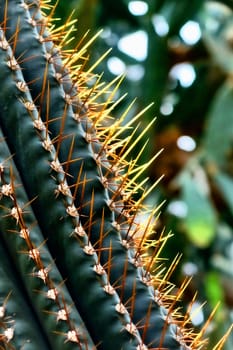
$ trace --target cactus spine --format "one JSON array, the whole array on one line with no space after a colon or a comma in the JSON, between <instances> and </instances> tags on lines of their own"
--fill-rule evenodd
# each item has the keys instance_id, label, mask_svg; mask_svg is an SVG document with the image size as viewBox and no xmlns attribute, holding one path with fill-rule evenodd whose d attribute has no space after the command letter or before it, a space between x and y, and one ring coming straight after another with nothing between
<instances>
[{"instance_id":1,"label":"cactus spine","mask_svg":"<svg viewBox=\"0 0 233 350\"><path fill-rule=\"evenodd\" d=\"M136 160L128 163L125 157L131 148L129 139L124 143L118 139L122 132L119 121L105 130L101 123L115 105L108 107L112 96L104 105L97 104L100 89L107 92L109 85L103 88L98 80L92 89L87 90L84 85L92 76L90 72L84 73L78 64L86 49L67 53L62 47L71 28L68 24L58 32L51 29L52 17L42 15L41 9L50 8L49 1L23 0L0 0L0 75L2 87L0 91L0 123L1 127L0 148L0 204L1 258L0 319L1 333L0 344L5 349L67 349L136 350L157 349L186 350L205 348L202 333L196 334L189 326L189 317L177 315L174 305L181 295L186 281L172 301L169 293L172 288L166 281L173 267L163 277L150 275L151 266L157 262L160 246L167 240L161 236L161 242L148 242L147 237L154 229L154 209L147 221L141 224L137 219L148 191L144 191L142 198L134 202L133 195L143 184L136 185L135 181L146 166L137 168ZM148 244L155 246L156 255L148 257L146 248ZM139 118L140 114L127 124L128 128ZM215 348L222 349L224 337ZM117 155L115 151L120 145L123 152ZM25 317L19 306L24 303Z\"/></svg>"}]
</instances>

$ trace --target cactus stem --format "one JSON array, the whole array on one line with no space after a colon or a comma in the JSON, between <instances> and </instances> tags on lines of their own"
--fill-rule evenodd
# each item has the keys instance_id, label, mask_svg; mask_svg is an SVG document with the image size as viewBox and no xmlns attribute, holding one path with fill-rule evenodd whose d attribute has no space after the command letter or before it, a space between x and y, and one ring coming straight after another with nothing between
<instances>
[{"instance_id":1,"label":"cactus stem","mask_svg":"<svg viewBox=\"0 0 233 350\"><path fill-rule=\"evenodd\" d=\"M74 50L69 50L66 45L72 41L75 21L70 16L65 24L56 30L53 17L55 9L48 0L10 0L0 7L0 14L3 27L0 31L0 69L4 89L0 90L1 124L7 142L1 141L1 151L5 152L4 159L9 158L9 149L15 154L12 161L17 165L5 170L5 159L0 166L1 193L0 202L3 213L0 223L2 245L0 249L7 247L6 261L12 259L11 268L18 272L28 296L27 302L34 308L33 317L39 323L48 348L67 349L79 348L83 350L93 348L131 350L172 349L192 350L201 348L203 334L207 327L198 335L188 329L190 318L188 310L183 319L179 314L178 302L189 281L185 280L174 294L174 284L167 282L180 258L178 254L166 272L160 253L169 236L162 233L157 242L150 241L150 235L156 231L157 215L159 208L150 210L143 204L160 179L148 189L144 189L147 179L136 182L159 154L144 165L137 165L148 141L142 147L135 160L127 161L154 121L147 125L138 124L139 119L149 106L132 118L122 126L134 102L126 108L119 120L113 123L109 115L125 96L114 102L114 97L122 81L122 76L105 85L101 81L101 77L93 74L95 67L106 57L106 53L84 72L87 62L86 51L99 33L81 47L79 42ZM4 330L5 341L10 343L13 336L8 326ZM125 130L131 130L131 135L120 141ZM41 5L45 12L51 11L45 19L41 12ZM143 125L143 130L138 137L138 132ZM53 337L53 332L63 337ZM5 286L4 295L9 292ZM135 199L140 193L140 199Z\"/></svg>"}]
</instances>

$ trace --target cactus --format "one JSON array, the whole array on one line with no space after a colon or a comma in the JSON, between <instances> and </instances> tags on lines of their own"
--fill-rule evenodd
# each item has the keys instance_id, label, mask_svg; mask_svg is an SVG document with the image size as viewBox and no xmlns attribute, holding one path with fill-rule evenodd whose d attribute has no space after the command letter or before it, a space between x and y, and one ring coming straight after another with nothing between
<instances>
[{"instance_id":1,"label":"cactus","mask_svg":"<svg viewBox=\"0 0 233 350\"><path fill-rule=\"evenodd\" d=\"M0 344L2 349L57 349L144 350L161 349L179 350L206 349L206 342L203 338L206 326L197 334L192 327L187 313L182 317L175 306L188 282L184 281L175 296L171 293L174 286L167 281L178 260L174 261L168 271L162 275L163 270L159 256L161 249L169 236L161 236L159 242L149 241L150 234L155 230L157 209L144 210L143 202L150 190L143 190L144 180L137 185L136 181L148 164L137 167L137 159L127 162L127 156L140 139L131 142L134 133L124 140L119 140L123 130L133 127L144 111L123 126L121 124L128 110L113 124L108 125L109 115L119 101L113 102L113 96L122 78L103 86L99 78L92 74L92 68L85 72L83 58L90 42L77 50L64 50L65 43L72 30L72 21L58 30L53 27L53 8L48 1L30 0L0 0L0 76L1 80L0 99L0 234L0 250L1 256L0 275ZM100 102L101 97L116 85L106 102ZM222 350L227 333L214 348ZM87 83L94 78L96 82L88 90ZM143 195L136 201L135 196L140 190ZM50 14L44 15L43 10L50 10ZM146 213L146 220L142 220L142 213ZM149 255L149 248L153 248L153 253Z\"/></svg>"}]
</instances>

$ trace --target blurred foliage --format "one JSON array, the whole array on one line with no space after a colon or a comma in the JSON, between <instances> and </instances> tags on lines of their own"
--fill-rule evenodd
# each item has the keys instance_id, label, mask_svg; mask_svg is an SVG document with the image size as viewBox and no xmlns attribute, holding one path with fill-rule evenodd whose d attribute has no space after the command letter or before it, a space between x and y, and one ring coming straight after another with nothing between
<instances>
[{"instance_id":1,"label":"blurred foliage","mask_svg":"<svg viewBox=\"0 0 233 350\"><path fill-rule=\"evenodd\" d=\"M185 275L194 275L185 297L189 301L194 292L198 290L197 303L207 300L209 306L203 309L207 314L216 304L217 299L221 301L215 322L211 326L209 331L213 342L233 321L233 77L233 0L216 1L198 0L148 0L140 1L120 0L116 1L102 0L82 0L66 1L60 0L56 10L59 18L65 19L73 8L77 9L78 25L74 41L78 41L89 28L92 35L102 28L104 29L90 51L90 65L111 47L112 51L100 65L97 72L104 72L104 81L110 81L119 73L125 73L126 77L120 88L120 93L128 92L128 97L115 109L116 116L137 96L132 112L140 110L152 101L156 102L142 120L140 133L156 114L157 120L150 132L149 148L141 162L147 162L158 149L165 148L161 156L155 161L148 171L152 184L161 174L165 174L165 178L147 201L153 205L167 199L158 224L174 234L162 254L171 259L175 257L178 251L183 254L182 263L173 278L177 285ZM232 336L225 346L225 350L231 350L233 342ZM145 13L137 16L135 10L144 5ZM136 33L143 34L143 42L135 38ZM195 322L201 326L203 321L201 318ZM133 47L133 54L126 50Z\"/></svg>"}]
</instances>

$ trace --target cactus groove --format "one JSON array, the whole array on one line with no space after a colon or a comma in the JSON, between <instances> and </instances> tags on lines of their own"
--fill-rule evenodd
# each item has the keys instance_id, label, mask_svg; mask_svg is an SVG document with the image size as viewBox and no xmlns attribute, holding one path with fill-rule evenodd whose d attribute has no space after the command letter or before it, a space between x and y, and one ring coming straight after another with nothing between
<instances>
[{"instance_id":1,"label":"cactus groove","mask_svg":"<svg viewBox=\"0 0 233 350\"><path fill-rule=\"evenodd\" d=\"M59 31L53 29L53 16L42 12L54 9L50 1L28 0L0 0L0 77L1 81L0 98L0 250L1 257L0 276L0 344L2 349L28 349L143 350L161 349L180 350L205 349L204 330L197 334L192 329L188 314L182 316L177 312L175 304L182 294L187 282L183 283L176 295L171 296L172 286L167 279L177 262L175 261L164 276L150 274L151 265L159 264L159 253L168 238L161 235L160 242L150 242L147 237L153 232L156 209L152 210L144 222L140 219L144 201L150 190L144 190L141 198L136 202L133 195L143 187L144 181L137 185L136 181L148 165L137 167L137 159L127 162L127 155L138 140L131 144L131 136L121 142L120 137L124 129L121 124L130 107L114 124L104 128L103 120L108 121L110 112L119 101L112 103L115 87L105 103L98 103L99 96L106 94L111 86L120 84L120 77L105 87L91 71L82 71L82 60L89 44L78 50L67 51L63 49L66 39L72 31L72 23L66 23ZM128 128L135 124L142 114L140 113L124 127ZM85 84L94 77L97 82L89 90ZM151 256L147 254L147 246L154 247L155 254ZM226 336L216 346L216 350L222 350Z\"/></svg>"}]
</instances>

